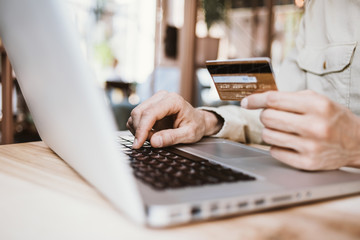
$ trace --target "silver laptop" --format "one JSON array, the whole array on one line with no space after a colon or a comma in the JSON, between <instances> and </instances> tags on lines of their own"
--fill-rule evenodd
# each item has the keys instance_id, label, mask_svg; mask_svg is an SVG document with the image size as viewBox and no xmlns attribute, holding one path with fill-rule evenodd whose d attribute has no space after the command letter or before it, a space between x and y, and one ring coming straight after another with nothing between
<instances>
[{"instance_id":1,"label":"silver laptop","mask_svg":"<svg viewBox=\"0 0 360 240\"><path fill-rule=\"evenodd\" d=\"M95 83L93 74L80 50L77 34L60 1L51 0L24 1L20 0L0 0L0 34L41 137L49 147L105 196L121 211L140 224L155 227L163 227L195 221L257 211L287 205L292 205L356 193L360 191L360 175L346 171L308 172L297 170L284 165L272 158L267 152L222 139L207 138L195 144L177 146L172 148L156 150L145 144L140 153L131 149L131 137L127 136L120 139L115 129L115 124L102 92ZM145 160L152 163L150 167L144 164Z\"/></svg>"}]
</instances>

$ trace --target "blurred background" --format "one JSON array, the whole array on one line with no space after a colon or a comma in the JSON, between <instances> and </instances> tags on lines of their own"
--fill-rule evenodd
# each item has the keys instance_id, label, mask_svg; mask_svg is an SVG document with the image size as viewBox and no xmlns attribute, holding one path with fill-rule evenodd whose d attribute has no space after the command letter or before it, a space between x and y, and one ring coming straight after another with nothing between
<instances>
[{"instance_id":1,"label":"blurred background","mask_svg":"<svg viewBox=\"0 0 360 240\"><path fill-rule=\"evenodd\" d=\"M67 0L66 5L81 38L81 47L96 77L98 84L104 89L110 106L114 113L119 130L126 129L125 124L132 109L158 91L163 90L179 93L194 106L217 106L227 104L238 104L238 102L221 102L204 64L206 60L243 58L252 57L271 57L275 75L282 61L294 46L297 30L303 11L303 0L156 0ZM16 75L13 71L0 40L1 63L1 144L40 140L16 80Z\"/></svg>"}]
</instances>

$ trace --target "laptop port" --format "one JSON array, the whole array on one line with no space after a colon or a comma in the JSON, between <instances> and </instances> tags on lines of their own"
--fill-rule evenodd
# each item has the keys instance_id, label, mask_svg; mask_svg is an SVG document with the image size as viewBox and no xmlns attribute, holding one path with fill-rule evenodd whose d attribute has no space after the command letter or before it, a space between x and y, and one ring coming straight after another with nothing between
<instances>
[{"instance_id":1,"label":"laptop port","mask_svg":"<svg viewBox=\"0 0 360 240\"><path fill-rule=\"evenodd\" d=\"M191 215L194 216L200 216L201 212L201 208L197 206L193 206L195 207L192 207L191 211Z\"/></svg>"},{"instance_id":2,"label":"laptop port","mask_svg":"<svg viewBox=\"0 0 360 240\"><path fill-rule=\"evenodd\" d=\"M265 204L265 199L261 198L261 199L254 200L256 201L254 202L256 206L260 206Z\"/></svg>"},{"instance_id":3,"label":"laptop port","mask_svg":"<svg viewBox=\"0 0 360 240\"><path fill-rule=\"evenodd\" d=\"M214 204L210 206L210 210L211 212L215 212L218 211L219 207L217 204Z\"/></svg>"},{"instance_id":4,"label":"laptop port","mask_svg":"<svg viewBox=\"0 0 360 240\"><path fill-rule=\"evenodd\" d=\"M284 196L279 196L272 198L272 201L275 202L284 202L289 201L293 198L292 197L291 195L282 195Z\"/></svg>"},{"instance_id":5,"label":"laptop port","mask_svg":"<svg viewBox=\"0 0 360 240\"><path fill-rule=\"evenodd\" d=\"M174 212L170 214L170 217L173 218L177 218L181 217L181 212Z\"/></svg>"},{"instance_id":6,"label":"laptop port","mask_svg":"<svg viewBox=\"0 0 360 240\"><path fill-rule=\"evenodd\" d=\"M237 204L238 208L244 208L248 206L248 202L240 202Z\"/></svg>"}]
</instances>

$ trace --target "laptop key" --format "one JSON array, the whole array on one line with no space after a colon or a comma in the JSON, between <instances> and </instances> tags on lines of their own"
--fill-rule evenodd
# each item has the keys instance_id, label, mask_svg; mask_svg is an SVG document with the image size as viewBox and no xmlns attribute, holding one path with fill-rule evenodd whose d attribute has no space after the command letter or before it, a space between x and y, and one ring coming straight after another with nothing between
<instances>
[{"instance_id":1,"label":"laptop key","mask_svg":"<svg viewBox=\"0 0 360 240\"><path fill-rule=\"evenodd\" d=\"M188 187L194 187L202 185L210 185L228 182L252 181L257 179L246 174L203 159L187 157L181 156L170 151L166 148L158 149L154 148L147 142L139 150L131 149L132 143L131 141L124 140L124 145L129 148L123 152L130 156L130 165L134 171L134 176L144 183L157 190L161 190L174 189Z\"/></svg>"}]
</instances>

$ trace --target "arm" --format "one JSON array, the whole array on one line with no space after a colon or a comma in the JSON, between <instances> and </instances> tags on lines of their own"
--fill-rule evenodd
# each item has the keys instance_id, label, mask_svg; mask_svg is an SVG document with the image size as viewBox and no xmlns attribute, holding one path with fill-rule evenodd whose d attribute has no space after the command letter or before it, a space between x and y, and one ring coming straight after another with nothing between
<instances>
[{"instance_id":1,"label":"arm","mask_svg":"<svg viewBox=\"0 0 360 240\"><path fill-rule=\"evenodd\" d=\"M147 139L153 147L163 147L179 143L190 143L198 141L204 136L212 136L227 138L235 141L246 142L253 142L258 143L262 142L261 137L261 131L263 127L259 119L260 111L243 109L237 106L225 106L217 108L211 108L207 107L201 108L194 108L180 96L174 93L170 93L161 91L135 108L132 112L127 124L128 129L135 135L133 148L140 148Z\"/></svg>"},{"instance_id":2,"label":"arm","mask_svg":"<svg viewBox=\"0 0 360 240\"><path fill-rule=\"evenodd\" d=\"M217 137L224 138L239 142L246 143L263 143L261 136L263 125L260 120L259 117L261 110L249 110L233 105L225 105L227 106L216 107L202 107L201 109L213 112L220 116L224 119L222 128L213 136Z\"/></svg>"}]
</instances>

